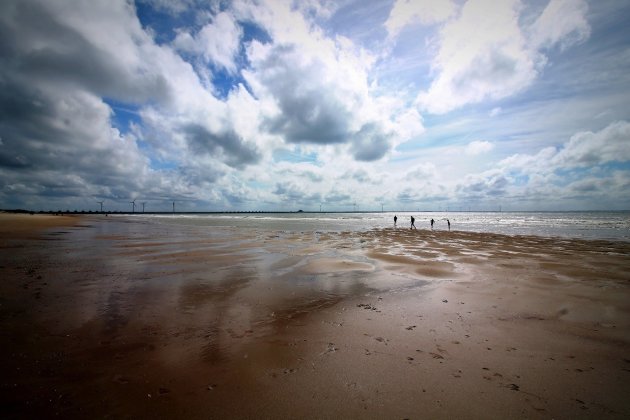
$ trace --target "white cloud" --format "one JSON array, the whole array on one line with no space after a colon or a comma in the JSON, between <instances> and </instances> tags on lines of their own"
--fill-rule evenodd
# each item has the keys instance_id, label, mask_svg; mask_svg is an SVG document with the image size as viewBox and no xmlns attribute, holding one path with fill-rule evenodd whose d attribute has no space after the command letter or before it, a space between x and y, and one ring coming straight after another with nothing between
<instances>
[{"instance_id":1,"label":"white cloud","mask_svg":"<svg viewBox=\"0 0 630 420\"><path fill-rule=\"evenodd\" d=\"M321 145L346 144L345 150L358 160L371 161L381 159L398 143L404 140L399 135L414 135L422 130L419 115L408 112L404 106L388 107L381 106L387 101L375 96L369 83L369 72L374 62L374 57L352 43L349 39L341 37L329 38L319 29L311 25L298 12L290 9L288 3L264 1L262 5L240 5L239 11L240 15L258 22L270 35L273 41L265 44L254 40L247 49L247 56L251 66L242 73L249 86L265 108L261 129L275 135L289 143L299 143Z\"/></svg>"},{"instance_id":2,"label":"white cloud","mask_svg":"<svg viewBox=\"0 0 630 420\"><path fill-rule=\"evenodd\" d=\"M451 200L529 199L560 200L567 197L603 197L602 188L621 196L628 183L628 171L607 163L630 161L629 125L620 88L614 97L589 102L580 115L599 115L599 123L620 120L600 130L587 131L596 121L585 122L581 131L572 129L579 117L558 115L536 104L537 113L521 114L533 105L507 102L471 110L467 115L428 117L423 112L444 113L469 104L505 98L532 85L548 59L559 69L562 50L589 39L590 30L584 1L551 1L544 7L522 5L519 1L395 2L384 28L388 3L353 10L357 3L279 0L221 2L144 0L146 4L173 15L160 23L185 26L160 33L162 26L140 21L129 1L9 0L0 3L0 56L7 65L0 68L0 204L15 196L27 204L52 197L60 202L76 196L125 201L142 196L164 201L175 200L204 208L275 208L285 200L298 200L304 208L323 202L344 209L355 201L364 209L380 207L380 203L445 203ZM586 74L572 69L571 81L587 88L596 73L601 87L610 79L623 86L620 70L625 50L603 48L601 55L612 59ZM421 51L415 66L394 74L420 72L411 80L392 84L380 79L397 62L401 51ZM495 164L484 153L500 157L516 146L521 151ZM355 13L371 23L353 27ZM565 111L576 107L562 98L557 101ZM338 33L340 21L353 28ZM484 139L501 138L501 148ZM406 26L405 36L395 36Z\"/></svg>"},{"instance_id":3,"label":"white cloud","mask_svg":"<svg viewBox=\"0 0 630 420\"><path fill-rule=\"evenodd\" d=\"M469 103L475 103L487 99L499 99L519 91L530 84L536 75L535 62L527 50L525 40L518 25L519 4L516 0L496 2L483 0L470 0L464 5L458 18L446 24L440 33L440 47L432 65L437 75L428 90L419 94L417 101L422 108L432 113L444 113Z\"/></svg>"},{"instance_id":4,"label":"white cloud","mask_svg":"<svg viewBox=\"0 0 630 420\"><path fill-rule=\"evenodd\" d=\"M396 0L387 20L384 24L391 36L395 36L406 26L412 23L417 22L427 25L443 22L451 16L455 10L455 6L453 1L449 0L433 1L435 0Z\"/></svg>"},{"instance_id":5,"label":"white cloud","mask_svg":"<svg viewBox=\"0 0 630 420\"><path fill-rule=\"evenodd\" d=\"M604 164L611 162L625 162L630 161L630 124L626 121L621 121L610 124L600 131L595 133L589 131L575 134L554 157L552 160L553 166L566 167L587 167Z\"/></svg>"},{"instance_id":6,"label":"white cloud","mask_svg":"<svg viewBox=\"0 0 630 420\"><path fill-rule=\"evenodd\" d=\"M537 48L547 48L559 44L561 49L565 49L575 44L585 41L590 35L591 30L586 18L588 7L587 1L581 0L551 0L531 28L531 44Z\"/></svg>"},{"instance_id":7,"label":"white cloud","mask_svg":"<svg viewBox=\"0 0 630 420\"><path fill-rule=\"evenodd\" d=\"M415 109L408 109L397 116L395 122L395 128L398 134L401 139L410 139L422 134L426 131L420 113Z\"/></svg>"},{"instance_id":8,"label":"white cloud","mask_svg":"<svg viewBox=\"0 0 630 420\"><path fill-rule=\"evenodd\" d=\"M532 155L522 154L513 155L500 161L498 166L509 171L516 171L530 174L535 173L548 174L560 169L569 169L598 166L613 162L630 162L630 123L626 121L619 121L610 124L598 132L585 131L576 133L560 147L547 147Z\"/></svg>"},{"instance_id":9,"label":"white cloud","mask_svg":"<svg viewBox=\"0 0 630 420\"><path fill-rule=\"evenodd\" d=\"M513 155L499 162L496 167L480 173L470 173L454 188L454 193L459 199L482 202L497 199L510 200L515 204L537 208L553 208L561 203L587 203L592 208L601 208L614 201L610 197L625 196L625 189L630 183L630 173L626 170L609 171L603 166L611 162L630 163L630 124L626 120L613 123L597 132L578 132L560 147L546 147L533 154L523 154Z\"/></svg>"},{"instance_id":10,"label":"white cloud","mask_svg":"<svg viewBox=\"0 0 630 420\"><path fill-rule=\"evenodd\" d=\"M212 22L203 26L195 35L185 31L179 32L173 42L174 47L182 51L202 56L207 63L212 63L218 67L223 68L232 73L236 72L237 68L235 60L240 48L240 39L242 35L242 30L231 15L225 12L221 12L215 16Z\"/></svg>"},{"instance_id":11,"label":"white cloud","mask_svg":"<svg viewBox=\"0 0 630 420\"><path fill-rule=\"evenodd\" d=\"M519 23L522 6L520 0L509 0L497 2L489 0L469 0L464 4L458 17L447 22L441 30L437 41L438 51L433 60L432 69L436 75L427 90L419 93L416 101L422 109L434 114L442 114L463 106L489 100L498 100L515 94L530 86L548 59L539 50L558 44L565 49L588 38L591 30L585 18L587 10L586 3L581 0L552 0L531 27L523 29Z\"/></svg>"},{"instance_id":12,"label":"white cloud","mask_svg":"<svg viewBox=\"0 0 630 420\"><path fill-rule=\"evenodd\" d=\"M467 145L465 149L465 153L470 156L476 156L481 154L486 153L492 150L494 146L493 144L487 141L476 140L471 142Z\"/></svg>"},{"instance_id":13,"label":"white cloud","mask_svg":"<svg viewBox=\"0 0 630 420\"><path fill-rule=\"evenodd\" d=\"M338 1L334 0L293 0L292 7L299 9L305 16L312 16L316 18L326 19L330 18L341 5Z\"/></svg>"},{"instance_id":14,"label":"white cloud","mask_svg":"<svg viewBox=\"0 0 630 420\"><path fill-rule=\"evenodd\" d=\"M0 68L0 78L9 82L0 95L0 103L12 104L14 116L7 115L11 136L1 133L14 152L0 156L0 165L37 166L47 179L67 180L74 189L33 180L35 174L15 172L5 177L4 188L30 183L47 186L48 194L117 198L148 194L155 196L194 197L201 200L215 191L208 192L208 182L216 182L231 171L259 161L262 157L260 146L267 138L257 135L244 118L257 116L250 111L254 100L243 90L235 89L224 102L216 98L202 84L194 69L167 45L158 45L142 28L131 5L124 1L83 2L32 2L28 4L17 2L3 4L0 28L14 46L9 52L14 63L19 63L21 70L17 73L12 66ZM124 135L112 127L112 111L100 97L140 107L136 113L143 119ZM153 161L178 170L152 170ZM221 51L215 51L219 60L225 59ZM21 98L22 105L16 106L15 98ZM143 141L143 148L138 147L139 138Z\"/></svg>"}]
</instances>

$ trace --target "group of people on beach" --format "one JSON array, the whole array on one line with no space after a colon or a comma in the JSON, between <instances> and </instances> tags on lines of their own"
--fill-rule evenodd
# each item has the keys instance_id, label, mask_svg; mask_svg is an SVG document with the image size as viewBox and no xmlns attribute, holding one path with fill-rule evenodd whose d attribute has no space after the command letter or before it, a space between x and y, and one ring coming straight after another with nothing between
<instances>
[{"instance_id":1,"label":"group of people on beach","mask_svg":"<svg viewBox=\"0 0 630 420\"><path fill-rule=\"evenodd\" d=\"M417 227L415 225L415 218L412 216L410 216L411 226L410 224L410 229L416 229L417 231ZM430 220L431 230L435 229L434 228L435 221L433 218ZM449 219L443 219L446 220L448 227L449 232L451 228L451 224ZM396 214L394 217L394 227L397 227L397 221L398 219Z\"/></svg>"}]
</instances>

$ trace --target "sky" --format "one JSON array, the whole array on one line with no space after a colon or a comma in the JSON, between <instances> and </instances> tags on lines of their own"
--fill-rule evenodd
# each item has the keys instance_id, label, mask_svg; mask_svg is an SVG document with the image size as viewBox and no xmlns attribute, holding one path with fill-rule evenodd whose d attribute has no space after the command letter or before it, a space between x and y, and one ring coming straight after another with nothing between
<instances>
[{"instance_id":1,"label":"sky","mask_svg":"<svg viewBox=\"0 0 630 420\"><path fill-rule=\"evenodd\" d=\"M168 211L175 204L179 211L313 210L318 211L381 210L390 211L487 210L630 210L630 6L628 0L293 0L3 0L0 4L0 207L36 210L96 210L131 211L135 199L137 211Z\"/></svg>"}]
</instances>

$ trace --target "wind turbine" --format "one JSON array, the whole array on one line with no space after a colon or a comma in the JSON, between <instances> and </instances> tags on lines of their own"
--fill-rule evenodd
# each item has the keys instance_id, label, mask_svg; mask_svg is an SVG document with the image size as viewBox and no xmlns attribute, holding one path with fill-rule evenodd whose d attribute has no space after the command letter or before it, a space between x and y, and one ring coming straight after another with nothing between
<instances>
[{"instance_id":1,"label":"wind turbine","mask_svg":"<svg viewBox=\"0 0 630 420\"><path fill-rule=\"evenodd\" d=\"M146 212L145 211L145 206L146 202L142 202L141 205L142 203L142 213Z\"/></svg>"},{"instance_id":2,"label":"wind turbine","mask_svg":"<svg viewBox=\"0 0 630 420\"><path fill-rule=\"evenodd\" d=\"M100 204L100 211L102 214L103 210L103 205L104 201L98 201L96 202Z\"/></svg>"},{"instance_id":3,"label":"wind turbine","mask_svg":"<svg viewBox=\"0 0 630 420\"><path fill-rule=\"evenodd\" d=\"M132 205L132 213L135 213L135 200L134 200L130 202Z\"/></svg>"}]
</instances>

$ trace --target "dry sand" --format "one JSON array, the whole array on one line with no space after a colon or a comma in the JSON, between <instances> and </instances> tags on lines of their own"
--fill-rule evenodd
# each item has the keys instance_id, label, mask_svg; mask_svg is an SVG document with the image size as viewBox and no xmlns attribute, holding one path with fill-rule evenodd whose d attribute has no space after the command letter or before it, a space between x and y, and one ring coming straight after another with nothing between
<instances>
[{"instance_id":1,"label":"dry sand","mask_svg":"<svg viewBox=\"0 0 630 420\"><path fill-rule=\"evenodd\" d=\"M1 363L0 401L4 418L65 417L168 418L630 418L630 243L566 240L454 232L440 232L385 229L359 233L279 232L163 225L105 217L66 218L0 215L0 297Z\"/></svg>"}]
</instances>

